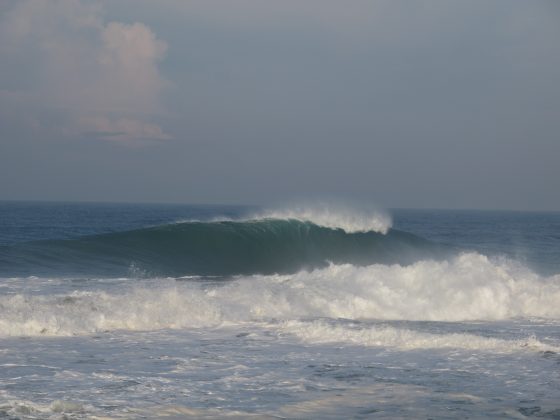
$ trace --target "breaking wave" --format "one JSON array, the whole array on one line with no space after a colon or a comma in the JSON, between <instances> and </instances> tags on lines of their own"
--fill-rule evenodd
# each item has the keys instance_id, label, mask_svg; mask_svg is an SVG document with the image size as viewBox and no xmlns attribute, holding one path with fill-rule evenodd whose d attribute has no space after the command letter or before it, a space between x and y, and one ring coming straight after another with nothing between
<instances>
[{"instance_id":1,"label":"breaking wave","mask_svg":"<svg viewBox=\"0 0 560 420\"><path fill-rule=\"evenodd\" d=\"M79 291L56 295L36 295L20 290L0 297L0 334L9 336L62 335L89 334L102 331L129 330L148 330L213 327L250 322L278 322L320 319L375 320L442 321L501 320L519 318L541 318L556 322L560 320L560 275L544 278L511 261L494 261L476 253L467 253L446 261L421 261L408 266L378 264L360 268L347 264L330 266L309 272L302 271L292 275L242 276L230 281L213 283L171 279L157 279L138 282L123 280L124 288L117 289ZM295 324L285 324L286 330L310 340L333 340L333 336L345 337L341 332L317 324L306 330ZM368 343L375 342L378 332L354 331L346 335L347 340ZM379 338L396 343L405 336L396 337L387 329Z\"/></svg>"},{"instance_id":2,"label":"breaking wave","mask_svg":"<svg viewBox=\"0 0 560 420\"><path fill-rule=\"evenodd\" d=\"M252 218L255 219L271 219L294 220L305 222L310 222L319 226L335 229L341 229L348 233L369 232L375 232L386 234L390 229L392 225L392 218L386 213L369 209L352 208L347 206L328 204L317 205L293 206L284 209L266 210L259 213Z\"/></svg>"}]
</instances>

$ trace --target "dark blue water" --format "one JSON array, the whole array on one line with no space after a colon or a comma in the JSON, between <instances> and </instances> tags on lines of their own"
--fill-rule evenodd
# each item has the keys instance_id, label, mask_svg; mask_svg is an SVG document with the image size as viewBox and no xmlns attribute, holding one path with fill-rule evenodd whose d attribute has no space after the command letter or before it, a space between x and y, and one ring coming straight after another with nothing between
<instances>
[{"instance_id":1,"label":"dark blue water","mask_svg":"<svg viewBox=\"0 0 560 420\"><path fill-rule=\"evenodd\" d=\"M250 211L253 207L243 206L222 206L166 204L81 203L61 202L44 202L0 201L0 245L7 245L20 242L42 240L76 238L81 236L131 230L185 220L199 219L204 220L215 217L235 218Z\"/></svg>"},{"instance_id":2,"label":"dark blue water","mask_svg":"<svg viewBox=\"0 0 560 420\"><path fill-rule=\"evenodd\" d=\"M481 211L477 210L422 210L401 209L390 211L394 219L393 226L439 243L449 244L469 250L475 250L485 255L494 256L503 255L516 260L543 274L551 274L560 273L560 212Z\"/></svg>"}]
</instances>

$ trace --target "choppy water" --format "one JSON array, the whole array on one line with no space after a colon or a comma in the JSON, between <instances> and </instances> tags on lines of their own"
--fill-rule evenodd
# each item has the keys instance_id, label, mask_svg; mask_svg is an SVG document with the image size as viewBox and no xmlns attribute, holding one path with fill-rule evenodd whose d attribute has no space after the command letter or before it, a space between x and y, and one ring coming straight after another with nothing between
<instances>
[{"instance_id":1,"label":"choppy water","mask_svg":"<svg viewBox=\"0 0 560 420\"><path fill-rule=\"evenodd\" d=\"M185 206L0 203L0 417L13 418L248 418L431 418L560 417L560 213L397 210L384 214L345 209L312 208L265 212L255 208Z\"/></svg>"}]
</instances>

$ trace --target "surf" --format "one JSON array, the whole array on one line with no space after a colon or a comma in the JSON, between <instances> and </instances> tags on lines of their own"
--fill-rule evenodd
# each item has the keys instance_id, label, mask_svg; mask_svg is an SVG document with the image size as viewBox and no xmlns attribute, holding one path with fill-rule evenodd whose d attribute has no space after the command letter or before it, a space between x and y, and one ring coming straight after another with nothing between
<instances>
[{"instance_id":1,"label":"surf","mask_svg":"<svg viewBox=\"0 0 560 420\"><path fill-rule=\"evenodd\" d=\"M331 330L330 324L316 323L312 320L387 321L392 320L441 322L496 321L519 319L539 319L554 323L560 321L560 275L542 277L513 261L495 261L476 253L465 253L446 261L420 261L408 266L376 264L364 267L343 264L292 274L238 276L229 281L199 281L164 278L130 280L125 278L102 281L95 279L71 282L71 291L59 293L70 280L48 278L22 279L5 282L11 291L0 298L0 335L19 336L51 335L55 336L82 335L105 331L126 330L137 331L146 330L204 328L251 323L297 321L304 324L289 323L284 326L303 339L328 341L337 336L368 345L375 342L378 326L373 333L366 330L352 328L343 334ZM32 290L41 290L48 286L55 294L35 294Z\"/></svg>"}]
</instances>

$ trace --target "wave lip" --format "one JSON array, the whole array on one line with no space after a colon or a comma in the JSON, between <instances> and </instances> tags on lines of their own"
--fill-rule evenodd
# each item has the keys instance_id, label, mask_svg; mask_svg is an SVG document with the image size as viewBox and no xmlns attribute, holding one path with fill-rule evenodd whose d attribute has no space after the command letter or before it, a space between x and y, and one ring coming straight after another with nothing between
<instances>
[{"instance_id":1,"label":"wave lip","mask_svg":"<svg viewBox=\"0 0 560 420\"><path fill-rule=\"evenodd\" d=\"M378 210L353 208L346 206L339 205L337 206L321 204L322 205L304 206L293 206L285 209L267 210L252 216L253 219L271 219L296 220L304 222L310 222L317 225L333 229L341 229L348 233L356 233L375 232L386 234L392 226L392 220L389 214Z\"/></svg>"}]
</instances>

